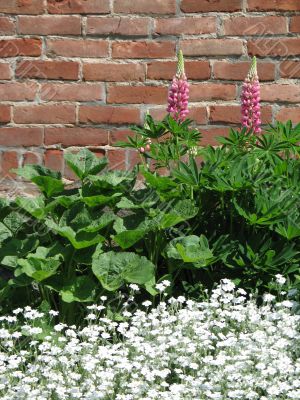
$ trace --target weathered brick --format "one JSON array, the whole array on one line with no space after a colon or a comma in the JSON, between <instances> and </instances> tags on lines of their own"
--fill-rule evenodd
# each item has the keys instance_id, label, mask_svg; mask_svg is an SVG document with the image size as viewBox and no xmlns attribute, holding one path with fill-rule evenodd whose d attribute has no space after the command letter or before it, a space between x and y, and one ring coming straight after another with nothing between
<instances>
[{"instance_id":1,"label":"weathered brick","mask_svg":"<svg viewBox=\"0 0 300 400\"><path fill-rule=\"evenodd\" d=\"M141 64L126 63L89 63L83 65L83 76L85 80L92 81L122 82L123 81L127 82L130 81L145 81L145 65Z\"/></svg>"},{"instance_id":2,"label":"weathered brick","mask_svg":"<svg viewBox=\"0 0 300 400\"><path fill-rule=\"evenodd\" d=\"M104 146L108 144L108 131L104 129L96 128L83 128L71 127L69 128L45 128L45 145L56 145L60 144L65 147L74 146Z\"/></svg>"},{"instance_id":3,"label":"weathered brick","mask_svg":"<svg viewBox=\"0 0 300 400\"><path fill-rule=\"evenodd\" d=\"M278 34L284 34L288 32L287 25L287 18L283 16L266 16L262 17L233 17L223 20L224 27L224 31L225 35L255 35Z\"/></svg>"},{"instance_id":4,"label":"weathered brick","mask_svg":"<svg viewBox=\"0 0 300 400\"><path fill-rule=\"evenodd\" d=\"M199 12L228 12L241 11L242 7L241 0L182 0L181 5L181 10L184 12L198 13Z\"/></svg>"},{"instance_id":5,"label":"weathered brick","mask_svg":"<svg viewBox=\"0 0 300 400\"><path fill-rule=\"evenodd\" d=\"M79 63L75 62L65 61L49 61L40 60L36 61L22 61L17 64L16 73L16 77L23 79L27 78L44 79L56 79L73 80L77 80L79 75Z\"/></svg>"},{"instance_id":6,"label":"weathered brick","mask_svg":"<svg viewBox=\"0 0 300 400\"><path fill-rule=\"evenodd\" d=\"M87 17L87 35L107 35L130 36L147 36L149 32L150 28L150 18L138 18L122 17Z\"/></svg>"},{"instance_id":7,"label":"weathered brick","mask_svg":"<svg viewBox=\"0 0 300 400\"><path fill-rule=\"evenodd\" d=\"M37 146L41 146L43 142L43 128L36 128L10 127L0 127L0 145L9 147L14 146L22 146L26 147Z\"/></svg>"},{"instance_id":8,"label":"weathered brick","mask_svg":"<svg viewBox=\"0 0 300 400\"><path fill-rule=\"evenodd\" d=\"M159 86L109 86L108 91L107 103L114 103L119 104L123 103L134 104L141 104L139 103L148 104L165 104L167 100L168 87Z\"/></svg>"},{"instance_id":9,"label":"weathered brick","mask_svg":"<svg viewBox=\"0 0 300 400\"><path fill-rule=\"evenodd\" d=\"M283 122L290 120L295 124L298 124L300 121L300 108L298 107L284 107L280 109L276 115L276 119Z\"/></svg>"},{"instance_id":10,"label":"weathered brick","mask_svg":"<svg viewBox=\"0 0 300 400\"><path fill-rule=\"evenodd\" d=\"M15 178L16 176L17 175L10 171L13 169L18 168L19 164L19 156L17 152L15 151L3 151L1 155L1 170L0 172L2 177L6 178L10 177L11 178Z\"/></svg>"},{"instance_id":11,"label":"weathered brick","mask_svg":"<svg viewBox=\"0 0 300 400\"><path fill-rule=\"evenodd\" d=\"M189 111L188 118L194 121L198 124L206 124L207 122L207 111L206 107L202 106L196 106L190 105L189 107ZM152 116L155 120L160 120L164 118L167 114L166 107L156 107L154 108L150 108L149 111Z\"/></svg>"},{"instance_id":12,"label":"weathered brick","mask_svg":"<svg viewBox=\"0 0 300 400\"><path fill-rule=\"evenodd\" d=\"M156 20L154 32L160 35L171 35L194 34L200 35L199 34L216 33L216 17L186 17L184 18L161 18Z\"/></svg>"},{"instance_id":13,"label":"weathered brick","mask_svg":"<svg viewBox=\"0 0 300 400\"><path fill-rule=\"evenodd\" d=\"M251 62L236 62L220 61L216 61L213 65L213 74L215 79L228 80L244 80L249 70ZM275 64L271 63L265 63L259 62L257 66L258 68L258 74L260 81L270 81L275 79Z\"/></svg>"},{"instance_id":14,"label":"weathered brick","mask_svg":"<svg viewBox=\"0 0 300 400\"><path fill-rule=\"evenodd\" d=\"M79 122L84 123L94 123L117 124L136 124L140 122L140 111L138 108L126 107L102 106L89 106L81 105L79 113Z\"/></svg>"},{"instance_id":15,"label":"weathered brick","mask_svg":"<svg viewBox=\"0 0 300 400\"><path fill-rule=\"evenodd\" d=\"M212 127L206 127L204 128L200 127L199 129L202 134L202 139L201 137L200 145L203 146L212 145L210 146L220 145L216 138L220 136L227 137L229 132L229 128L227 127L222 127L214 126Z\"/></svg>"},{"instance_id":16,"label":"weathered brick","mask_svg":"<svg viewBox=\"0 0 300 400\"><path fill-rule=\"evenodd\" d=\"M115 149L111 150L108 150L107 155L109 162L109 169L112 170L126 170L126 154L125 150L121 149Z\"/></svg>"},{"instance_id":17,"label":"weathered brick","mask_svg":"<svg viewBox=\"0 0 300 400\"><path fill-rule=\"evenodd\" d=\"M88 39L86 40L64 39L60 39L58 40L47 40L47 53L50 55L69 57L108 57L109 45L108 41L104 40L92 40Z\"/></svg>"},{"instance_id":18,"label":"weathered brick","mask_svg":"<svg viewBox=\"0 0 300 400\"><path fill-rule=\"evenodd\" d=\"M55 101L98 101L104 99L104 88L102 84L71 83L70 84L60 83L44 83L41 88L41 94L40 96L42 100Z\"/></svg>"},{"instance_id":19,"label":"weathered brick","mask_svg":"<svg viewBox=\"0 0 300 400\"><path fill-rule=\"evenodd\" d=\"M300 103L300 85L276 84L270 84L268 85L261 85L261 97L262 101L275 102L281 102Z\"/></svg>"},{"instance_id":20,"label":"weathered brick","mask_svg":"<svg viewBox=\"0 0 300 400\"><path fill-rule=\"evenodd\" d=\"M54 14L108 14L110 11L110 7L109 0L48 0L48 9L49 13Z\"/></svg>"},{"instance_id":21,"label":"weathered brick","mask_svg":"<svg viewBox=\"0 0 300 400\"><path fill-rule=\"evenodd\" d=\"M240 105L216 105L210 106L210 110L209 121L216 123L226 123L241 124L241 109ZM261 109L261 118L263 123L270 123L272 120L272 106L263 106Z\"/></svg>"},{"instance_id":22,"label":"weathered brick","mask_svg":"<svg viewBox=\"0 0 300 400\"><path fill-rule=\"evenodd\" d=\"M44 156L44 164L46 167L59 172L63 172L64 168L64 162L63 151L61 150L54 149L50 149L45 151Z\"/></svg>"},{"instance_id":23,"label":"weathered brick","mask_svg":"<svg viewBox=\"0 0 300 400\"><path fill-rule=\"evenodd\" d=\"M250 40L248 43L248 52L250 55L263 56L285 57L290 56L296 56L300 54L300 38L281 38L280 40L276 39L264 39Z\"/></svg>"},{"instance_id":24,"label":"weathered brick","mask_svg":"<svg viewBox=\"0 0 300 400\"><path fill-rule=\"evenodd\" d=\"M295 33L300 33L300 15L298 16L291 17L290 28L290 32Z\"/></svg>"},{"instance_id":25,"label":"weathered brick","mask_svg":"<svg viewBox=\"0 0 300 400\"><path fill-rule=\"evenodd\" d=\"M175 42L169 41L158 42L144 41L125 41L119 42L117 41L112 43L112 54L113 58L166 58L171 57L175 55Z\"/></svg>"},{"instance_id":26,"label":"weathered brick","mask_svg":"<svg viewBox=\"0 0 300 400\"><path fill-rule=\"evenodd\" d=\"M11 121L11 107L7 105L0 105L0 123L7 123Z\"/></svg>"},{"instance_id":27,"label":"weathered brick","mask_svg":"<svg viewBox=\"0 0 300 400\"><path fill-rule=\"evenodd\" d=\"M147 64L147 79L156 79L169 80L173 77L176 72L176 68L177 62L173 61L154 61ZM208 61L185 61L185 68L186 74L189 80L204 80L210 78L211 72L210 65Z\"/></svg>"},{"instance_id":28,"label":"weathered brick","mask_svg":"<svg viewBox=\"0 0 300 400\"><path fill-rule=\"evenodd\" d=\"M0 80L7 80L11 79L11 71L10 64L6 63L0 63Z\"/></svg>"},{"instance_id":29,"label":"weathered brick","mask_svg":"<svg viewBox=\"0 0 300 400\"><path fill-rule=\"evenodd\" d=\"M118 129L112 129L109 133L109 145L116 145L117 142L122 141L127 141L128 136L133 136L133 132L129 129L120 128Z\"/></svg>"},{"instance_id":30,"label":"weathered brick","mask_svg":"<svg viewBox=\"0 0 300 400\"><path fill-rule=\"evenodd\" d=\"M247 9L250 11L300 11L300 2L297 0L264 0L263 2L259 0L248 0L248 5Z\"/></svg>"},{"instance_id":31,"label":"weathered brick","mask_svg":"<svg viewBox=\"0 0 300 400\"><path fill-rule=\"evenodd\" d=\"M38 87L36 83L31 82L29 83L25 83L9 82L7 83L1 83L0 86L0 99L3 101L17 101L34 100L36 96Z\"/></svg>"},{"instance_id":32,"label":"weathered brick","mask_svg":"<svg viewBox=\"0 0 300 400\"><path fill-rule=\"evenodd\" d=\"M189 39L187 40L181 40L180 46L186 56L198 56L231 55L241 55L244 53L243 46L243 41L240 39Z\"/></svg>"},{"instance_id":33,"label":"weathered brick","mask_svg":"<svg viewBox=\"0 0 300 400\"><path fill-rule=\"evenodd\" d=\"M21 34L54 35L81 35L81 21L80 17L76 16L54 16L44 15L42 16L20 16L18 20L18 32Z\"/></svg>"},{"instance_id":34,"label":"weathered brick","mask_svg":"<svg viewBox=\"0 0 300 400\"><path fill-rule=\"evenodd\" d=\"M114 13L137 14L175 14L176 10L176 0L154 0L150 1L146 0L140 0L136 1L128 0L114 0Z\"/></svg>"},{"instance_id":35,"label":"weathered brick","mask_svg":"<svg viewBox=\"0 0 300 400\"><path fill-rule=\"evenodd\" d=\"M0 35L14 35L16 31L15 22L11 18L5 17L0 17Z\"/></svg>"},{"instance_id":36,"label":"weathered brick","mask_svg":"<svg viewBox=\"0 0 300 400\"><path fill-rule=\"evenodd\" d=\"M22 165L35 164L41 164L41 154L39 153L37 153L29 151L23 154L23 161Z\"/></svg>"},{"instance_id":37,"label":"weathered brick","mask_svg":"<svg viewBox=\"0 0 300 400\"><path fill-rule=\"evenodd\" d=\"M40 56L42 52L42 43L40 39L32 38L16 38L14 39L10 39L0 40L0 57L4 58L22 56Z\"/></svg>"},{"instance_id":38,"label":"weathered brick","mask_svg":"<svg viewBox=\"0 0 300 400\"><path fill-rule=\"evenodd\" d=\"M15 106L14 113L14 122L20 124L53 124L72 123L76 123L75 109L75 105L57 104L48 104L38 105Z\"/></svg>"},{"instance_id":39,"label":"weathered brick","mask_svg":"<svg viewBox=\"0 0 300 400\"><path fill-rule=\"evenodd\" d=\"M280 71L281 77L286 78L300 78L300 65L299 61L285 61L280 64Z\"/></svg>"},{"instance_id":40,"label":"weathered brick","mask_svg":"<svg viewBox=\"0 0 300 400\"><path fill-rule=\"evenodd\" d=\"M44 11L44 0L0 0L0 13L13 14L36 14L34 15L42 14Z\"/></svg>"},{"instance_id":41,"label":"weathered brick","mask_svg":"<svg viewBox=\"0 0 300 400\"><path fill-rule=\"evenodd\" d=\"M201 83L199 84L194 84L190 85L190 101L215 100L234 100L236 97L236 86L232 84L205 83Z\"/></svg>"}]
</instances>

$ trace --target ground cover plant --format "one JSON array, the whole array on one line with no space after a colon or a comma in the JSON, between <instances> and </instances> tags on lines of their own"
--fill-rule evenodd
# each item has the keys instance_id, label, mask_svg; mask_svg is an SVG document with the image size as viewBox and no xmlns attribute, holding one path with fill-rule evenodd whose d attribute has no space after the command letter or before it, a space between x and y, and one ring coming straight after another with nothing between
<instances>
[{"instance_id":1,"label":"ground cover plant","mask_svg":"<svg viewBox=\"0 0 300 400\"><path fill-rule=\"evenodd\" d=\"M234 284L228 280L223 280L221 285L212 292L210 299L200 302L189 300L182 296L165 300L162 294L162 300L157 307L149 309L151 302L146 301L133 313L127 311L133 298L122 305L123 322L115 323L106 313L106 298L96 305L89 306L88 324L83 329L60 323L48 332L40 323L46 318L54 320L57 313L51 310L45 313L27 307L14 310L11 316L1 317L0 342L1 347L0 358L0 395L3 400L78 399L155 400L248 399L257 400L300 399L300 339L299 328L300 316L290 314L291 302L286 300L275 303L272 295L266 293L262 306L258 308L254 298L246 301L246 292L241 289L235 290ZM163 281L155 287L162 293L168 286L170 281ZM284 278L278 275L276 285L280 291ZM137 285L131 285L131 291L138 291ZM26 349L21 345L25 340Z\"/></svg>"},{"instance_id":2,"label":"ground cover plant","mask_svg":"<svg viewBox=\"0 0 300 400\"><path fill-rule=\"evenodd\" d=\"M179 53L178 69L170 87L168 114L162 121L156 122L147 114L144 126L133 127L134 135L118 145L135 149L141 155L141 164L129 172L110 171L106 157L99 158L86 148L77 153L65 152L66 162L79 179L76 188L67 190L60 174L39 165L28 165L14 172L37 185L42 194L34 198L2 199L0 203L0 261L1 265L0 294L2 313L18 306L42 304L60 312L62 320L71 323L80 321L89 303L97 303L103 295L110 296L116 312L119 299L117 292L126 293L129 284L141 285L140 301L158 298L157 283L166 280L170 282L168 294L184 294L197 299L206 288L210 290L223 278L229 278L247 291L272 291L274 276L280 272L286 279L286 289L291 297L297 298L300 285L299 263L300 255L300 219L299 184L300 164L299 159L300 125L277 123L261 132L259 89L255 58L243 87L242 102L242 130L231 129L228 138L219 138L220 147L201 147L201 134L187 117L189 92L182 54ZM136 181L143 179L143 188L136 188Z\"/></svg>"}]
</instances>

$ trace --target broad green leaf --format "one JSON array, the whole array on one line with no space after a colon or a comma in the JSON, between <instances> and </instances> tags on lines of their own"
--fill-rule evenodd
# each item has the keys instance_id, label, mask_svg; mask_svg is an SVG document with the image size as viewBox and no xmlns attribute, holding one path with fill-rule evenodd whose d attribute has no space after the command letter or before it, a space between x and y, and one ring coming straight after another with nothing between
<instances>
[{"instance_id":1,"label":"broad green leaf","mask_svg":"<svg viewBox=\"0 0 300 400\"><path fill-rule=\"evenodd\" d=\"M130 248L132 246L144 237L147 231L145 230L140 230L136 229L138 230L129 230L122 232L121 232L113 237L113 239L123 250L126 249Z\"/></svg>"},{"instance_id":2,"label":"broad green leaf","mask_svg":"<svg viewBox=\"0 0 300 400\"><path fill-rule=\"evenodd\" d=\"M172 180L171 178L167 177L161 177L156 175L149 172L144 169L141 170L141 171L145 178L147 182L152 187L160 191L166 191L171 190L177 188L177 183Z\"/></svg>"},{"instance_id":3,"label":"broad green leaf","mask_svg":"<svg viewBox=\"0 0 300 400\"><path fill-rule=\"evenodd\" d=\"M116 219L116 215L114 213L110 212L105 212L101 217L92 221L87 227L80 229L78 233L83 232L97 232L102 229L113 223Z\"/></svg>"},{"instance_id":4,"label":"broad green leaf","mask_svg":"<svg viewBox=\"0 0 300 400\"><path fill-rule=\"evenodd\" d=\"M88 180L96 187L103 189L110 189L115 188L131 183L135 180L135 175L131 173L118 171L110 171L102 175L93 176L95 175L88 176Z\"/></svg>"},{"instance_id":5,"label":"broad green leaf","mask_svg":"<svg viewBox=\"0 0 300 400\"><path fill-rule=\"evenodd\" d=\"M18 258L22 258L35 249L36 249L39 243L38 239L33 236L25 239L19 239L13 238L6 243L0 249L0 256L1 264L12 268L16 268L17 264Z\"/></svg>"},{"instance_id":6,"label":"broad green leaf","mask_svg":"<svg viewBox=\"0 0 300 400\"><path fill-rule=\"evenodd\" d=\"M45 204L44 199L42 196L38 196L33 198L18 197L15 201L17 205L27 212L33 216L38 219L42 219L45 215Z\"/></svg>"},{"instance_id":7,"label":"broad green leaf","mask_svg":"<svg viewBox=\"0 0 300 400\"><path fill-rule=\"evenodd\" d=\"M83 147L77 154L69 153L65 153L65 159L68 165L79 178L83 180L89 175L93 175L98 173L102 171L106 167L108 162L105 157L99 158L93 153L87 149Z\"/></svg>"},{"instance_id":8,"label":"broad green leaf","mask_svg":"<svg viewBox=\"0 0 300 400\"><path fill-rule=\"evenodd\" d=\"M93 263L92 268L93 272L105 289L110 291L114 291L118 289L126 283L131 283L144 284L152 279L155 273L155 267L149 260L134 253L125 253L127 252L118 253L111 251L99 255L99 257L93 259Z\"/></svg>"},{"instance_id":9,"label":"broad green leaf","mask_svg":"<svg viewBox=\"0 0 300 400\"><path fill-rule=\"evenodd\" d=\"M53 179L60 180L61 178L61 173L49 169L43 166L39 165L33 165L29 164L22 167L23 168L14 169L13 171L20 176L28 180L32 181L32 179L41 176L55 178Z\"/></svg>"},{"instance_id":10,"label":"broad green leaf","mask_svg":"<svg viewBox=\"0 0 300 400\"><path fill-rule=\"evenodd\" d=\"M92 278L88 276L81 276L76 278L71 282L63 286L59 293L63 301L68 303L77 302L89 302L94 301L95 293L97 286L96 282Z\"/></svg>"},{"instance_id":11,"label":"broad green leaf","mask_svg":"<svg viewBox=\"0 0 300 400\"><path fill-rule=\"evenodd\" d=\"M32 178L31 181L36 184L39 188L47 197L51 197L55 194L60 193L64 190L64 185L61 179L57 179L49 176L38 176Z\"/></svg>"},{"instance_id":12,"label":"broad green leaf","mask_svg":"<svg viewBox=\"0 0 300 400\"><path fill-rule=\"evenodd\" d=\"M99 243L106 241L104 237L96 232L80 232L76 233L71 227L65 226L60 226L51 220L46 220L45 223L48 227L59 235L69 240L72 245L75 249L80 249L92 246Z\"/></svg>"},{"instance_id":13,"label":"broad green leaf","mask_svg":"<svg viewBox=\"0 0 300 400\"><path fill-rule=\"evenodd\" d=\"M4 218L3 221L4 225L15 235L21 230L25 230L27 227L28 223L30 223L30 217L27 216L20 212L20 210L15 210L17 211L13 211Z\"/></svg>"},{"instance_id":14,"label":"broad green leaf","mask_svg":"<svg viewBox=\"0 0 300 400\"><path fill-rule=\"evenodd\" d=\"M122 196L122 193L115 193L111 196L99 195L87 197L83 197L82 200L87 206L92 207L107 205L115 202L118 198Z\"/></svg>"},{"instance_id":15,"label":"broad green leaf","mask_svg":"<svg viewBox=\"0 0 300 400\"><path fill-rule=\"evenodd\" d=\"M13 235L10 229L6 228L8 227L6 226L1 222L0 223L0 243L1 243L10 237L14 236Z\"/></svg>"},{"instance_id":16,"label":"broad green leaf","mask_svg":"<svg viewBox=\"0 0 300 400\"><path fill-rule=\"evenodd\" d=\"M28 254L26 259L18 259L18 265L21 266L23 273L37 281L40 282L56 274L57 269L61 264L63 259L63 255L59 253L51 255L53 248L38 247L35 253Z\"/></svg>"}]
</instances>

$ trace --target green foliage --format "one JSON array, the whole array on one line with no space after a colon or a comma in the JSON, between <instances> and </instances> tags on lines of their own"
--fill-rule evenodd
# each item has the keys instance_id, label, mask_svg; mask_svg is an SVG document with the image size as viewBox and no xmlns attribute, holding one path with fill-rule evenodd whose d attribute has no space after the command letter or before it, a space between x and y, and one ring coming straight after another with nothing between
<instances>
[{"instance_id":1,"label":"green foliage","mask_svg":"<svg viewBox=\"0 0 300 400\"><path fill-rule=\"evenodd\" d=\"M223 278L230 278L246 289L261 291L271 289L276 273L287 277L287 290L300 290L300 181L299 148L300 126L278 123L259 137L250 132L231 130L227 138L220 138L220 147L199 147L200 133L191 127L191 121L178 123L167 117L160 123L147 116L145 127L135 127L136 138L129 142L127 146L137 148L153 141L148 152L142 156L142 164L129 173L105 170L108 161L85 149L76 154L66 153L66 161L81 181L78 189L65 189L60 174L39 166L27 166L16 171L22 176L36 184L42 193L35 198L19 198L0 202L0 299L3 312L18 305L45 302L54 309L58 309L65 320L72 323L81 320L85 303L96 302L104 293L114 299L117 291L127 292L128 283L140 284L142 298L156 295L155 283L165 279L171 282L169 293L177 294L187 291L195 297L206 287L210 289ZM138 173L144 179L142 188L135 189ZM164 177L158 172L163 165L169 171Z\"/></svg>"}]
</instances>

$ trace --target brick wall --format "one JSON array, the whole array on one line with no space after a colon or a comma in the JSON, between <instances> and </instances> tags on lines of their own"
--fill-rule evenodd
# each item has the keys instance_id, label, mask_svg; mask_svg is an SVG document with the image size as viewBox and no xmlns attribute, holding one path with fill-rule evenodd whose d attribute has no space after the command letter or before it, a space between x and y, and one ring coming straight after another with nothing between
<instances>
[{"instance_id":1,"label":"brick wall","mask_svg":"<svg viewBox=\"0 0 300 400\"><path fill-rule=\"evenodd\" d=\"M47 0L0 0L0 157L2 176L9 177L9 168L29 163L43 163L49 167L61 170L68 179L73 177L63 163L63 150L70 147L87 146L101 156L106 153L116 168L128 168L135 163L136 153L112 148L115 141L126 138L130 124L142 122L148 108L155 118L165 114L168 85L175 71L175 52L181 47L186 57L186 71L191 84L191 115L203 133L203 144L215 143L214 136L226 134L228 125L239 124L240 118L239 100L241 83L247 72L250 56L255 55L259 57L259 74L262 82L263 122L290 118L295 122L300 121L300 62L300 0Z\"/></svg>"}]
</instances>

